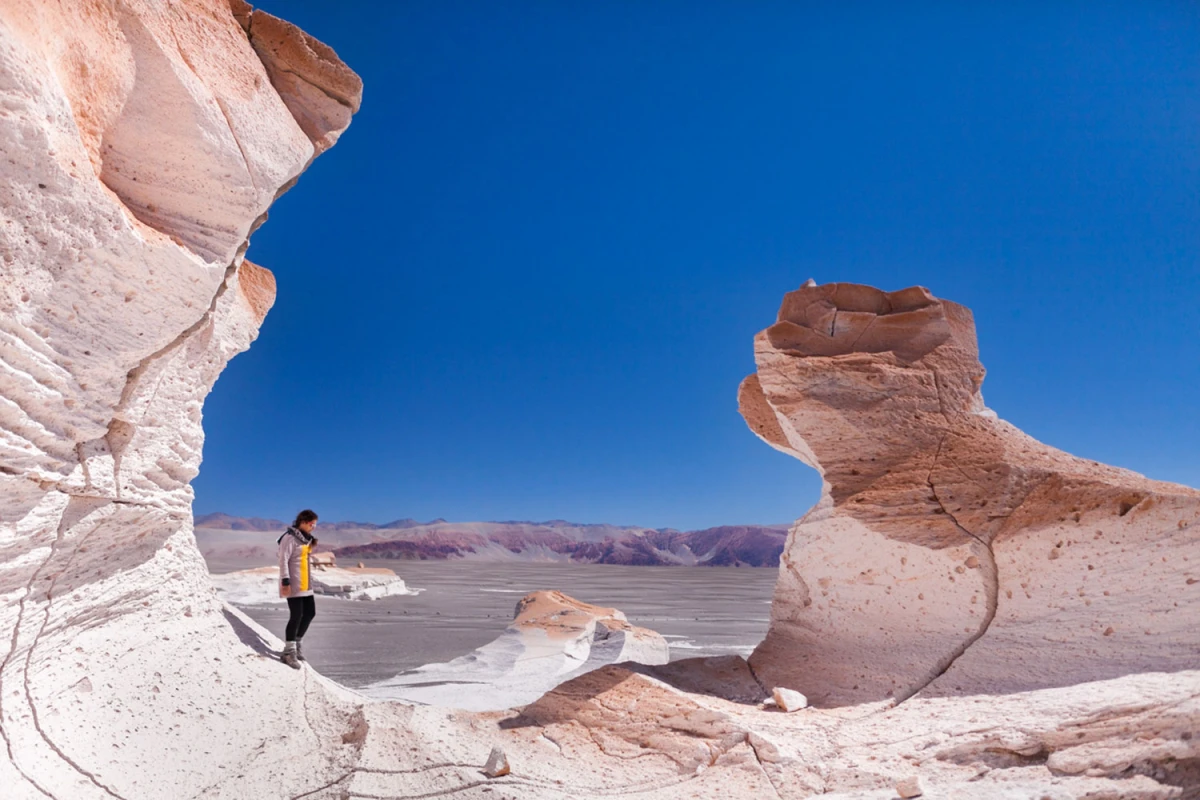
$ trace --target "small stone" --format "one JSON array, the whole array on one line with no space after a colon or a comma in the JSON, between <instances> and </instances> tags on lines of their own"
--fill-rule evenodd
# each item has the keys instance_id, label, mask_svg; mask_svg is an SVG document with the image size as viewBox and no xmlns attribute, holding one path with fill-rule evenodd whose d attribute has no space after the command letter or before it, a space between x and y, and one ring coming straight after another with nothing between
<instances>
[{"instance_id":1,"label":"small stone","mask_svg":"<svg viewBox=\"0 0 1200 800\"><path fill-rule=\"evenodd\" d=\"M498 747L494 747L491 752L487 761L483 769L484 774L491 778L501 777L510 773L510 765L503 751Z\"/></svg>"},{"instance_id":2,"label":"small stone","mask_svg":"<svg viewBox=\"0 0 1200 800\"><path fill-rule=\"evenodd\" d=\"M802 709L808 706L808 702L806 696L797 691L781 687L776 687L771 694L775 702L776 706L786 712L791 712Z\"/></svg>"},{"instance_id":3,"label":"small stone","mask_svg":"<svg viewBox=\"0 0 1200 800\"><path fill-rule=\"evenodd\" d=\"M899 797L907 799L912 798L921 797L924 793L919 776L911 776L896 783L895 789Z\"/></svg>"}]
</instances>

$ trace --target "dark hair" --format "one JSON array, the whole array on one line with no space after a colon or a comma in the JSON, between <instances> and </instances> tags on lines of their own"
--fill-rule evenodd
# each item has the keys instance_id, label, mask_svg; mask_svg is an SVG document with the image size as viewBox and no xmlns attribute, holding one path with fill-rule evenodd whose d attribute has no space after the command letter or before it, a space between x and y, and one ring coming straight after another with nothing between
<instances>
[{"instance_id":1,"label":"dark hair","mask_svg":"<svg viewBox=\"0 0 1200 800\"><path fill-rule=\"evenodd\" d=\"M300 524L307 522L318 520L318 515L313 511L309 509L306 509L299 512L292 526L298 528Z\"/></svg>"}]
</instances>

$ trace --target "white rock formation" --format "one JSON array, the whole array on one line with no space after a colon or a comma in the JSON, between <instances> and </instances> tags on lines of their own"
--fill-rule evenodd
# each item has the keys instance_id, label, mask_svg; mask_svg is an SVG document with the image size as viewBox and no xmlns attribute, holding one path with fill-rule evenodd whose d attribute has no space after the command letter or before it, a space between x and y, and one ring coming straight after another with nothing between
<instances>
[{"instance_id":1,"label":"white rock formation","mask_svg":"<svg viewBox=\"0 0 1200 800\"><path fill-rule=\"evenodd\" d=\"M556 591L538 591L526 596L517 604L513 622L498 639L466 655L446 663L426 665L361 689L370 697L450 707L474 711L496 711L529 704L560 683L610 663L628 662L655 665L669 662L669 646L664 637L653 631L631 625L619 610L586 604Z\"/></svg>"},{"instance_id":2,"label":"white rock formation","mask_svg":"<svg viewBox=\"0 0 1200 800\"><path fill-rule=\"evenodd\" d=\"M350 600L375 600L390 596L417 595L419 590L409 589L403 579L390 570L370 568L341 568L333 567L310 573L314 594ZM211 575L212 582L221 600L236 605L264 605L285 603L278 593L278 567L264 567L254 569Z\"/></svg>"},{"instance_id":3,"label":"white rock formation","mask_svg":"<svg viewBox=\"0 0 1200 800\"><path fill-rule=\"evenodd\" d=\"M306 167L316 149L290 109L305 102L281 92L225 1L78 3L44 0L5 0L0 5L0 173L4 202L0 210L0 597L0 784L6 797L150 797L171 786L197 793L238 772L256 750L264 772L245 783L273 793L280 786L317 785L348 750L318 741L266 741L253 710L272 704L268 726L304 725L295 678L284 677L239 640L191 539L191 482L201 461L201 403L226 362L252 341L275 295L272 275L242 258L249 236L275 198ZM354 713L332 688L313 700L328 712L322 725L338 727ZM280 783L268 774L300 757L320 757L317 771ZM340 86L357 86L354 74L334 59L325 64Z\"/></svg>"},{"instance_id":4,"label":"white rock formation","mask_svg":"<svg viewBox=\"0 0 1200 800\"><path fill-rule=\"evenodd\" d=\"M831 487L829 500L793 533L770 636L755 658L764 673L833 704L878 700L792 715L761 712L762 688L740 658L707 659L656 666L605 666L563 683L518 711L478 712L375 701L277 661L278 639L218 599L192 536L189 483L200 465L202 401L225 362L252 341L274 297L273 277L241 257L268 205L342 130L358 103L360 83L327 47L238 0L119 1L0 0L0 305L0 791L5 799L497 797L890 797L897 782L918 772L928 797L1174 798L1198 785L1200 698L1194 639L1194 494L1053 454L990 420L975 399L979 371L920 370L923 348L968 351L958 310L913 298L915 316L873 322L858 307L804 316L810 331L901 327L899 342L858 331L850 351L794 356L814 335L785 326L759 350L760 385L743 396L767 440L820 464ZM965 652L926 689L893 708L890 693L914 687L966 643ZM479 771L494 746L503 749L513 771L489 780ZM619 641L588 649L627 658L628 634ZM560 637L556 668L573 637L550 626L543 635ZM840 449L821 439L822 424L851 444ZM859 688L836 677L837 668L853 672ZM1097 634L1086 611L1108 619ZM785 374L805 389L789 397Z\"/></svg>"},{"instance_id":5,"label":"white rock formation","mask_svg":"<svg viewBox=\"0 0 1200 800\"><path fill-rule=\"evenodd\" d=\"M421 590L409 588L404 581L391 570L379 568L342 568L332 567L313 575L312 582L315 593L351 600L374 600L390 596L413 595L419 594Z\"/></svg>"}]
</instances>

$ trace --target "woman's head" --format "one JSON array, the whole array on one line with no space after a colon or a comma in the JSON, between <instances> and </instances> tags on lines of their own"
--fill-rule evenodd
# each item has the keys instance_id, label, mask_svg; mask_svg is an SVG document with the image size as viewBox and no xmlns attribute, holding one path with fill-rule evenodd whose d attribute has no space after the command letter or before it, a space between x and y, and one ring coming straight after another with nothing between
<instances>
[{"instance_id":1,"label":"woman's head","mask_svg":"<svg viewBox=\"0 0 1200 800\"><path fill-rule=\"evenodd\" d=\"M318 515L313 510L305 509L300 512L296 517L292 527L302 530L306 533L310 533L315 524L318 519Z\"/></svg>"}]
</instances>

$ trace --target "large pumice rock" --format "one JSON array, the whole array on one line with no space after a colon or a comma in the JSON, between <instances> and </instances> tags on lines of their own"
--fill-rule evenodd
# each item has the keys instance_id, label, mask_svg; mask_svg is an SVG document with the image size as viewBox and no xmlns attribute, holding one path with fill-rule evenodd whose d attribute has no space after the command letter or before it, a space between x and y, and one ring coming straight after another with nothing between
<instances>
[{"instance_id":1,"label":"large pumice rock","mask_svg":"<svg viewBox=\"0 0 1200 800\"><path fill-rule=\"evenodd\" d=\"M466 655L446 663L428 664L366 687L361 691L372 697L482 711L501 710L533 702L559 684L609 664L631 662L648 665L665 665L669 660L669 644L655 631L631 625L620 610L587 604L556 591L536 591L517 602L513 621L498 639Z\"/></svg>"},{"instance_id":2,"label":"large pumice rock","mask_svg":"<svg viewBox=\"0 0 1200 800\"><path fill-rule=\"evenodd\" d=\"M1074 684L1145 672L1194 668L1200 633L1192 621L1200 607L1200 565L1186 560L1200 542L1200 492L1069 455L1026 436L985 407L980 390L983 379L971 311L915 287L891 293L858 284L810 284L785 296L777 322L755 337L756 372L740 386L740 409L750 428L766 442L818 469L824 480L822 499L794 528L783 553L768 635L750 660L763 682L796 687L816 705L838 705L930 694L1010 692Z\"/></svg>"}]
</instances>

